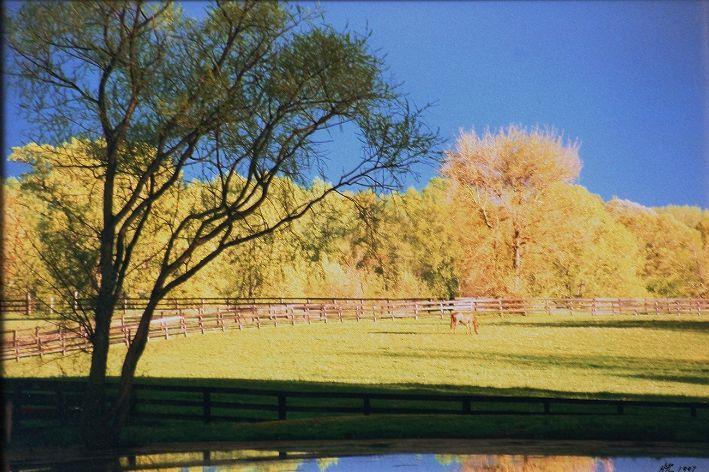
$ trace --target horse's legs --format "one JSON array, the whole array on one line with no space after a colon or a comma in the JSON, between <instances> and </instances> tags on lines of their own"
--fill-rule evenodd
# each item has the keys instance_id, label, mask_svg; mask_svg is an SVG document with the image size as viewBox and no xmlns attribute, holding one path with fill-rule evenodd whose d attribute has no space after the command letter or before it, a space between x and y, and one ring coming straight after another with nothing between
<instances>
[{"instance_id":1,"label":"horse's legs","mask_svg":"<svg viewBox=\"0 0 709 472\"><path fill-rule=\"evenodd\" d=\"M476 335L479 334L478 331L478 323L476 318L473 318L473 325Z\"/></svg>"}]
</instances>

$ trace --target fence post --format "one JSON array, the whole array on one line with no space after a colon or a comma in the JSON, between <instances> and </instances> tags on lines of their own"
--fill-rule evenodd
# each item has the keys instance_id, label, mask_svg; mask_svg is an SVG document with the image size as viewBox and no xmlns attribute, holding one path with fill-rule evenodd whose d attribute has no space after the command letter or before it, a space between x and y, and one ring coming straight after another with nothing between
<instances>
[{"instance_id":1,"label":"fence post","mask_svg":"<svg viewBox=\"0 0 709 472\"><path fill-rule=\"evenodd\" d=\"M13 330L13 344L15 351L16 362L17 361L19 361L19 349L17 335L17 330Z\"/></svg>"},{"instance_id":2,"label":"fence post","mask_svg":"<svg viewBox=\"0 0 709 472\"><path fill-rule=\"evenodd\" d=\"M133 417L135 416L137 408L137 399L136 388L138 388L134 385L132 389L131 389L129 401L129 415ZM129 330L129 338L130 336L130 328Z\"/></svg>"},{"instance_id":3,"label":"fence post","mask_svg":"<svg viewBox=\"0 0 709 472\"><path fill-rule=\"evenodd\" d=\"M65 339L63 326L60 326L59 330L62 353L62 356L65 356L66 354Z\"/></svg>"},{"instance_id":4,"label":"fence post","mask_svg":"<svg viewBox=\"0 0 709 472\"><path fill-rule=\"evenodd\" d=\"M89 344L89 340L88 331L85 326L82 325L81 330L82 337L84 338L84 348L88 350Z\"/></svg>"},{"instance_id":5,"label":"fence post","mask_svg":"<svg viewBox=\"0 0 709 472\"><path fill-rule=\"evenodd\" d=\"M64 425L67 423L66 404L64 396L60 386L58 384L55 388L56 398L56 407L59 414L59 419L60 425Z\"/></svg>"},{"instance_id":6,"label":"fence post","mask_svg":"<svg viewBox=\"0 0 709 472\"><path fill-rule=\"evenodd\" d=\"M370 415L371 413L371 408L370 397L365 395L364 397L363 395L363 411L364 415Z\"/></svg>"},{"instance_id":7,"label":"fence post","mask_svg":"<svg viewBox=\"0 0 709 472\"><path fill-rule=\"evenodd\" d=\"M13 428L18 430L22 420L22 391L21 384L17 383L14 387L10 410L10 430L8 433L8 439L11 435L10 433Z\"/></svg>"},{"instance_id":8,"label":"fence post","mask_svg":"<svg viewBox=\"0 0 709 472\"><path fill-rule=\"evenodd\" d=\"M210 392L206 387L203 391L203 422L207 423L211 422L211 397Z\"/></svg>"},{"instance_id":9,"label":"fence post","mask_svg":"<svg viewBox=\"0 0 709 472\"><path fill-rule=\"evenodd\" d=\"M32 297L30 293L31 292L26 292L26 300L25 312L26 316L31 316L32 314Z\"/></svg>"},{"instance_id":10,"label":"fence post","mask_svg":"<svg viewBox=\"0 0 709 472\"><path fill-rule=\"evenodd\" d=\"M40 358L41 360L43 357L43 347L41 341L41 337L39 333L39 326L35 327L35 336Z\"/></svg>"},{"instance_id":11,"label":"fence post","mask_svg":"<svg viewBox=\"0 0 709 472\"><path fill-rule=\"evenodd\" d=\"M278 419L281 420L285 420L286 418L286 413L287 409L286 402L286 395L282 393L278 393Z\"/></svg>"}]
</instances>

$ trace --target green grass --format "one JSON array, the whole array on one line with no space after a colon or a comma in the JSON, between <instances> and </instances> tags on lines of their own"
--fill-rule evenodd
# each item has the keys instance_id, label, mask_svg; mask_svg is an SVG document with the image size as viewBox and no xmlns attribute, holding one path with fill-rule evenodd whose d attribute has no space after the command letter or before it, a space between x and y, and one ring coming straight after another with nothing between
<instances>
[{"instance_id":1,"label":"green grass","mask_svg":"<svg viewBox=\"0 0 709 472\"><path fill-rule=\"evenodd\" d=\"M45 330L56 329L57 327L56 321L45 318L31 318L20 316L14 316L12 317L6 317L2 318L2 330L9 333L7 333L9 339L11 339L11 331L16 330L21 331L25 331L29 330L33 331L35 327L40 327L41 330ZM27 333L18 333L21 335Z\"/></svg>"},{"instance_id":2,"label":"green grass","mask_svg":"<svg viewBox=\"0 0 709 472\"><path fill-rule=\"evenodd\" d=\"M447 320L433 319L353 322L254 328L151 341L137 369L142 382L243 386L272 389L441 392L597 398L670 399L674 400L709 399L709 322L697 316L599 316L569 315L492 316L480 318L480 335L450 334ZM151 421L149 429L141 422L128 427L126 440L138 444L156 441L204 440L335 439L374 437L551 438L705 441L709 438L708 412L701 410L698 418L690 418L687 412L667 412L638 416L503 416L349 416L305 418L290 412L288 421L251 424L218 423L207 425L175 421ZM82 376L87 372L89 357L85 353L59 358L4 363L4 375L10 377ZM110 357L110 375L117 375L125 347L113 345ZM58 440L50 427L45 432L49 442ZM331 406L344 400L321 400ZM61 440L72 442L72 434L64 434Z\"/></svg>"},{"instance_id":3,"label":"green grass","mask_svg":"<svg viewBox=\"0 0 709 472\"><path fill-rule=\"evenodd\" d=\"M138 367L138 377L330 383L443 390L496 391L514 393L554 392L586 397L604 395L709 398L709 321L695 316L651 316L595 317L580 315L536 315L524 317L482 317L480 335L450 334L446 320L433 319L353 322L254 328L207 333L150 342ZM4 362L5 375L12 377L81 376L88 371L89 356L84 353L66 357ZM118 375L124 347L117 345L111 348L110 375Z\"/></svg>"}]
</instances>

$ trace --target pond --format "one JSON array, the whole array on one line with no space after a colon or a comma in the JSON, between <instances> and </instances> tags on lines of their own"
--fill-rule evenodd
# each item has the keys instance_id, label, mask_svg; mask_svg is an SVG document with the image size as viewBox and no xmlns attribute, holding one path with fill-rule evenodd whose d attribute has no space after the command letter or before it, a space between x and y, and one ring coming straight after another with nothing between
<instances>
[{"instance_id":1,"label":"pond","mask_svg":"<svg viewBox=\"0 0 709 472\"><path fill-rule=\"evenodd\" d=\"M356 471L501 471L618 472L709 472L709 459L703 445L658 444L541 441L475 441L453 440L415 440L411 441L366 441L233 444L217 443L162 445L146 448L128 449L102 454L90 454L79 450L41 451L34 450L12 451L9 458L9 471L70 470L130 470L219 471L319 472Z\"/></svg>"}]
</instances>

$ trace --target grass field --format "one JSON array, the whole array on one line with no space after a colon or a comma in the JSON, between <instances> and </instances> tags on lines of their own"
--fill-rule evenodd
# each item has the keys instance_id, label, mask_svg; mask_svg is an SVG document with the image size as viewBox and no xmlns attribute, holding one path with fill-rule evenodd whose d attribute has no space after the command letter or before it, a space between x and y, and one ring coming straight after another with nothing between
<instances>
[{"instance_id":1,"label":"grass field","mask_svg":"<svg viewBox=\"0 0 709 472\"><path fill-rule=\"evenodd\" d=\"M241 386L272 389L442 392L449 391L499 395L686 400L709 399L709 321L696 316L605 316L569 315L492 316L480 318L480 335L451 334L446 320L437 319L353 322L254 328L150 341L137 372L143 382ZM475 438L617 439L687 441L709 441L709 428L705 410L695 419L685 413L637 416L461 416L455 415L298 417L256 424L230 423L202 424L180 421L137 422L125 430L126 442L136 444L171 441L452 437ZM5 377L74 377L86 374L89 358L86 353L62 357L4 362ZM72 444L78 441L77 433L53 426L42 429L37 435L20 438L18 444ZM124 346L112 346L110 375L118 375Z\"/></svg>"},{"instance_id":2,"label":"grass field","mask_svg":"<svg viewBox=\"0 0 709 472\"><path fill-rule=\"evenodd\" d=\"M634 316L595 317L583 315L531 315L526 317L480 317L480 335L465 336L461 327L456 334L450 334L447 321L434 318L374 322L370 321L271 327L199 334L150 342L138 368L138 376L159 378L264 381L384 386L388 388L419 388L521 394L550 392L593 397L612 395L709 398L709 320L695 316ZM84 353L62 358L9 361L4 364L5 376L78 376L87 373L89 357ZM118 375L123 346L113 346L109 373Z\"/></svg>"}]
</instances>

